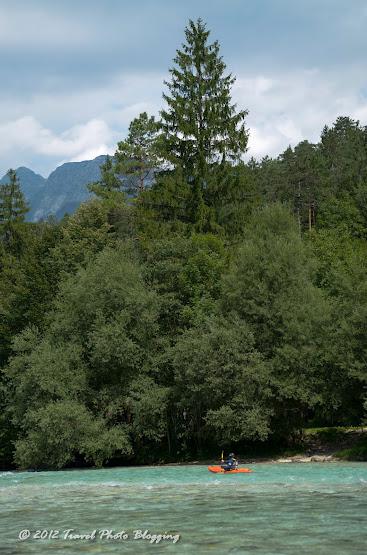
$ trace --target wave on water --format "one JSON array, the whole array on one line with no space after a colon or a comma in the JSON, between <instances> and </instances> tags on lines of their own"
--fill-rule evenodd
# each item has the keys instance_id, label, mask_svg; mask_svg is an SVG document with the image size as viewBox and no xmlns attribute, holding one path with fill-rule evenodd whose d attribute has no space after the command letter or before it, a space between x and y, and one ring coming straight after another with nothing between
<instances>
[{"instance_id":1,"label":"wave on water","mask_svg":"<svg viewBox=\"0 0 367 555\"><path fill-rule=\"evenodd\" d=\"M96 470L85 470L31 473L6 471L0 473L0 491L17 493L22 490L27 495L36 495L41 491L63 491L66 496L77 493L83 496L92 493L98 496L114 492L129 493L149 492L153 495L157 492L172 492L194 494L199 491L215 492L227 490L234 493L268 494L284 491L305 493L310 492L342 491L365 490L367 483L367 465L325 465L321 466L295 466L291 469L284 465L254 465L254 472L249 475L224 476L214 475L208 472L205 466L169 467L120 468Z\"/></svg>"}]
</instances>

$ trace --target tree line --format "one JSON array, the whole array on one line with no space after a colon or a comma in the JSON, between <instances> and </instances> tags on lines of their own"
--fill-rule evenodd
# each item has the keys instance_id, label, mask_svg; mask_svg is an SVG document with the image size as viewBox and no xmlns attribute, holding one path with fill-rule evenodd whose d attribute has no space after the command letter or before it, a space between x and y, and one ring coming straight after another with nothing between
<instances>
[{"instance_id":1,"label":"tree line","mask_svg":"<svg viewBox=\"0 0 367 555\"><path fill-rule=\"evenodd\" d=\"M324 127L318 144L304 141L275 158L243 161L247 146L246 110L239 110L230 100L234 77L227 73L218 42L211 43L206 25L200 20L188 22L183 46L176 53L163 96L165 105L158 120L144 112L131 122L126 139L118 143L116 152L101 168L101 181L89 185L94 196L61 221L24 222L27 207L14 171L9 170L9 183L0 187L0 464L23 468L58 468L75 465L183 460L215 453L224 447L242 451L265 444L293 442L306 425L358 425L363 421L366 407L367 307L367 129L348 117L339 117L331 127Z\"/></svg>"}]
</instances>

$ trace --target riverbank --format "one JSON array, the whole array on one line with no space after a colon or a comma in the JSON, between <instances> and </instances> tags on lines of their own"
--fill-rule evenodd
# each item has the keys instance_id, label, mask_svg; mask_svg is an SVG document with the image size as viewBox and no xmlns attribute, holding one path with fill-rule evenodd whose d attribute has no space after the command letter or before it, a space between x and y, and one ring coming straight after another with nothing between
<instances>
[{"instance_id":1,"label":"riverbank","mask_svg":"<svg viewBox=\"0 0 367 555\"><path fill-rule=\"evenodd\" d=\"M328 428L313 428L305 429L297 445L291 448L280 449L267 454L258 455L255 453L248 454L244 453L236 453L241 465L249 465L259 463L271 464L284 463L328 463L344 461L353 461L351 462L367 461L367 427L357 427L330 427ZM164 465L170 466L193 465L208 465L213 463L212 459L200 460L170 463Z\"/></svg>"},{"instance_id":2,"label":"riverbank","mask_svg":"<svg viewBox=\"0 0 367 555\"><path fill-rule=\"evenodd\" d=\"M367 461L367 428L361 427L343 427L333 428L313 428L305 429L299 441L299 444L290 450L286 448L283 453L279 453L275 456L272 456L261 462L284 463L310 463L350 461ZM254 460L259 461L255 456Z\"/></svg>"},{"instance_id":3,"label":"riverbank","mask_svg":"<svg viewBox=\"0 0 367 555\"><path fill-rule=\"evenodd\" d=\"M235 452L242 466L257 464L318 463L331 463L345 461L356 462L367 461L367 427L362 428L351 427L339 428L315 428L305 429L296 446L282 448L262 449L261 454L254 449L250 452ZM122 467L135 468L142 468L147 466L164 467L204 465L208 466L219 461L215 457L190 460L168 461L163 460L149 463L138 464L134 461L130 464L122 463L113 464L113 460L106 468ZM11 468L1 468L0 472L19 472L12 466ZM77 466L67 468L71 470L77 470Z\"/></svg>"}]
</instances>

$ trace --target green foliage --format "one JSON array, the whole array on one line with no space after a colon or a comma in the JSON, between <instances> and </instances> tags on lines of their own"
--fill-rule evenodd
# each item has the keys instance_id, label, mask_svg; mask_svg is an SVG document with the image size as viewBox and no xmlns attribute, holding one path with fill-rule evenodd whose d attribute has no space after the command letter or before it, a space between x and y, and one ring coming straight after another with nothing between
<instances>
[{"instance_id":1,"label":"green foliage","mask_svg":"<svg viewBox=\"0 0 367 555\"><path fill-rule=\"evenodd\" d=\"M327 406L331 403L330 392L340 377L340 371L329 378L330 368L333 364L332 335L332 313L330 304L320 289L314 285L314 261L309 250L300 237L295 223L288 211L276 204L254 214L245 232L243 243L238 247L233 264L225 280L224 293L222 299L222 311L234 311L242 319L248 323L255 338L255 346L264 356L270 365L276 390L275 415L283 424L277 423L278 431L299 425L299 420L304 412L319 405Z\"/></svg>"},{"instance_id":2,"label":"green foliage","mask_svg":"<svg viewBox=\"0 0 367 555\"><path fill-rule=\"evenodd\" d=\"M110 192L101 200L93 199L82 204L76 212L62 223L61 228L61 238L52 253L54 260L60 271L71 273L76 271L81 266L85 266L93 257L107 246L111 246L115 243L116 237L116 226L114 220L116 213L120 214L124 211L125 205L124 198L118 192L116 198L115 194Z\"/></svg>"},{"instance_id":3,"label":"green foliage","mask_svg":"<svg viewBox=\"0 0 367 555\"><path fill-rule=\"evenodd\" d=\"M356 237L361 237L365 235L366 231L365 221L363 213L358 207L355 201L351 195L347 193L342 193L336 197L331 197L321 204L318 216L318 223L322 228L337 229L341 234L349 233Z\"/></svg>"},{"instance_id":4,"label":"green foliage","mask_svg":"<svg viewBox=\"0 0 367 555\"><path fill-rule=\"evenodd\" d=\"M60 290L48 319L44 335L29 327L15 339L13 349L16 354L11 360L5 372L12 385L11 402L12 421L21 431L16 450L16 460L20 465L61 467L73 461L76 453L95 464L101 464L112 456L131 452L129 435L140 434L144 411L150 410L154 403L136 383L137 376L151 373L157 333L156 317L157 304L156 295L145 288L138 268L125 246L115 250L106 249L91 263L61 283ZM79 414L80 420L73 431L67 429L55 439L63 426L70 427ZM52 438L43 438L48 427ZM161 435L150 433L153 442ZM137 420L127 427L135 413ZM158 395L157 402L164 400Z\"/></svg>"},{"instance_id":5,"label":"green foliage","mask_svg":"<svg viewBox=\"0 0 367 555\"><path fill-rule=\"evenodd\" d=\"M115 155L116 165L116 169L118 173L127 176L128 189L143 192L147 178L151 176L154 170L158 168L159 164L159 160L157 146L157 141L158 125L153 116L149 117L147 113L143 112L130 123L128 135L125 141L120 141Z\"/></svg>"},{"instance_id":6,"label":"green foliage","mask_svg":"<svg viewBox=\"0 0 367 555\"><path fill-rule=\"evenodd\" d=\"M338 403L339 411L334 407L333 416L337 418L339 424L358 424L361 417L361 406L363 399L363 387L367 381L367 376L365 367L366 347L366 337L364 324L367 312L367 281L366 248L365 242L354 238L347 232L342 233L339 229L333 230L325 229L310 237L310 244L317 257L317 282L327 293L332 303L332 336L331 341L334 363L338 371L334 372L334 376L340 376L330 392L330 401L335 400L336 393L344 401Z\"/></svg>"},{"instance_id":7,"label":"green foliage","mask_svg":"<svg viewBox=\"0 0 367 555\"><path fill-rule=\"evenodd\" d=\"M98 196L102 198L109 198L113 192L120 192L122 185L122 180L118 176L116 172L116 166L114 160L108 155L105 162L100 166L101 176L100 181L90 184L89 187L90 191L95 193Z\"/></svg>"},{"instance_id":8,"label":"green foliage","mask_svg":"<svg viewBox=\"0 0 367 555\"><path fill-rule=\"evenodd\" d=\"M362 439L353 447L341 450L335 453L335 456L342 459L353 461L367 461L367 438Z\"/></svg>"},{"instance_id":9,"label":"green foliage","mask_svg":"<svg viewBox=\"0 0 367 555\"><path fill-rule=\"evenodd\" d=\"M18 253L21 246L21 230L25 215L29 210L24 198L24 196L20 189L20 185L15 171L10 169L7 174L9 180L8 183L0 185L0 238L7 250L16 254Z\"/></svg>"},{"instance_id":10,"label":"green foliage","mask_svg":"<svg viewBox=\"0 0 367 555\"><path fill-rule=\"evenodd\" d=\"M367 153L366 145L367 137L366 128L360 126L359 122L346 117L339 117L333 126L324 128L319 143L314 145L304 140L294 148L289 148L275 160L266 157L261 163L253 165L253 175L265 197L271 202L278 201L286 202L298 220L300 231L313 228L336 228L351 233L356 237L366 237L364 191L367 181Z\"/></svg>"},{"instance_id":11,"label":"green foliage","mask_svg":"<svg viewBox=\"0 0 367 555\"><path fill-rule=\"evenodd\" d=\"M191 195L188 217L195 223L198 230L205 229L208 215L204 197L204 193L212 168L221 163L238 161L246 150L248 137L244 122L247 111L236 111L236 105L231 103L231 89L235 81L233 75L225 75L226 67L220 55L218 41L208 45L209 31L200 19L196 22L190 21L185 31L186 42L177 52L174 60L175 66L170 69L171 81L165 83L168 88L168 94L163 95L167 108L161 111L161 137L159 142L162 156L176 168L182 168L185 178L190 183Z\"/></svg>"},{"instance_id":12,"label":"green foliage","mask_svg":"<svg viewBox=\"0 0 367 555\"><path fill-rule=\"evenodd\" d=\"M87 461L100 466L118 452L128 455L131 451L128 437L123 427L107 428L103 419L94 419L84 405L76 401L57 401L49 403L45 406L35 411L28 411L24 424L29 431L26 437L16 441L16 448L15 459L20 468L54 468L59 469L74 461L76 454L83 454Z\"/></svg>"},{"instance_id":13,"label":"green foliage","mask_svg":"<svg viewBox=\"0 0 367 555\"><path fill-rule=\"evenodd\" d=\"M236 112L236 106L231 104L230 90L235 80L231 75L224 76L226 67L219 53L219 45L217 41L211 44L207 44L209 33L201 19L196 22L190 21L185 31L186 43L182 45L182 50L178 50L174 61L176 65L170 71L172 77L171 82L165 82L170 92L164 95L168 108L161 112L164 141L162 145L169 160L184 167L188 176L204 178L207 164L218 161L235 160L247 149L247 133L243 121L248 112L244 111Z\"/></svg>"},{"instance_id":14,"label":"green foliage","mask_svg":"<svg viewBox=\"0 0 367 555\"><path fill-rule=\"evenodd\" d=\"M58 275L57 266L50 253L60 239L59 226L45 222L37 225L27 224L22 231L22 241L25 248L21 254L17 256L4 250L0 254L0 365L4 363L9 355L12 338L29 324L41 325L45 312L49 309L57 284Z\"/></svg>"},{"instance_id":15,"label":"green foliage","mask_svg":"<svg viewBox=\"0 0 367 555\"><path fill-rule=\"evenodd\" d=\"M316 428L306 429L304 432L308 439L312 438L313 439L319 440L323 443L337 442L343 439L345 430L347 429L343 428L330 427L326 428Z\"/></svg>"},{"instance_id":16,"label":"green foliage","mask_svg":"<svg viewBox=\"0 0 367 555\"><path fill-rule=\"evenodd\" d=\"M53 344L50 339L42 339L35 328L28 328L14 340L13 349L17 356L13 357L5 371L7 376L11 379L14 387L13 398L13 419L15 424L21 426L25 415L28 410L40 408L50 400L75 399L81 394L86 384L86 369L82 359L82 353L80 347L74 343L58 345Z\"/></svg>"},{"instance_id":17,"label":"green foliage","mask_svg":"<svg viewBox=\"0 0 367 555\"><path fill-rule=\"evenodd\" d=\"M240 161L247 144L246 111L237 111L230 98L234 77L226 74L218 43L208 44L209 32L200 20L187 26L185 44L177 52L160 124L144 113L131 122L127 138L119 143L115 157L102 165L101 181L90 186L95 196L62 222L25 223L26 208L14 171L0 191L0 463L9 466L15 449L15 464L22 468L59 468L74 465L185 459L222 448L253 450L266 441L264 452L298 438L308 425L359 425L366 418L367 302L367 165L366 128L345 116L324 129L319 144L303 141L274 159ZM122 190L130 180L141 194L127 200ZM365 457L363 445L341 456ZM316 439L330 442L332 432ZM154 185L147 187L154 173Z\"/></svg>"},{"instance_id":18,"label":"green foliage","mask_svg":"<svg viewBox=\"0 0 367 555\"><path fill-rule=\"evenodd\" d=\"M3 225L8 224L15 224L24 221L24 217L28 210L28 208L25 202L24 197L20 189L20 185L15 170L10 169L7 174L9 182L1 186L0 193L0 223Z\"/></svg>"},{"instance_id":19,"label":"green foliage","mask_svg":"<svg viewBox=\"0 0 367 555\"><path fill-rule=\"evenodd\" d=\"M211 207L211 220L208 227L213 231L221 234L224 232L232 243L241 236L246 225L253 211L261 205L263 201L262 194L258 189L253 174L253 169L248 165L240 163L235 166L227 163L221 165L211 172L204 194L205 204Z\"/></svg>"},{"instance_id":20,"label":"green foliage","mask_svg":"<svg viewBox=\"0 0 367 555\"><path fill-rule=\"evenodd\" d=\"M141 220L147 214L150 221L152 218L165 222L182 222L185 224L189 223L188 210L191 192L189 185L183 176L182 171L178 170L171 173L158 175L155 183L151 190L145 191L140 197L141 202L138 205Z\"/></svg>"},{"instance_id":21,"label":"green foliage","mask_svg":"<svg viewBox=\"0 0 367 555\"><path fill-rule=\"evenodd\" d=\"M348 117L339 117L331 128L325 126L321 136L321 147L329 172L329 178L331 187L336 196L340 193L350 193L355 191L358 186L367 181L367 133L366 128L360 126L359 121L355 121Z\"/></svg>"},{"instance_id":22,"label":"green foliage","mask_svg":"<svg viewBox=\"0 0 367 555\"><path fill-rule=\"evenodd\" d=\"M167 433L167 415L170 389L159 385L151 378L147 376L140 376L132 382L130 393L126 401L131 414L133 435L136 443L142 445L146 442L151 442L160 443L165 437Z\"/></svg>"},{"instance_id":23,"label":"green foliage","mask_svg":"<svg viewBox=\"0 0 367 555\"><path fill-rule=\"evenodd\" d=\"M307 324L312 315L315 306L322 304L322 297L312 285L310 278L311 269L309 256L299 236L294 222L287 210L279 206L273 206L254 214L236 254L235 261L225 281L226 287L223 303L226 308L236 310L245 320L253 325L257 342L271 352L278 348L284 338L291 334L293 342L300 327Z\"/></svg>"},{"instance_id":24,"label":"green foliage","mask_svg":"<svg viewBox=\"0 0 367 555\"><path fill-rule=\"evenodd\" d=\"M144 254L146 278L151 285L159 292L160 300L160 326L168 336L175 335L177 331L188 326L198 318L204 312L208 313L214 311L214 301L219 298L221 287L221 280L227 260L224 243L221 239L210 234L196 234L187 238L180 236L157 240L147 245Z\"/></svg>"},{"instance_id":25,"label":"green foliage","mask_svg":"<svg viewBox=\"0 0 367 555\"><path fill-rule=\"evenodd\" d=\"M244 439L253 438L266 438L269 432L269 422L271 411L266 405L271 395L268 369L255 349L253 337L247 325L239 319L212 318L201 322L181 335L172 350L172 364L174 371L175 394L179 404L185 412L185 433L188 442L196 441L199 449L205 439L224 445Z\"/></svg>"}]
</instances>

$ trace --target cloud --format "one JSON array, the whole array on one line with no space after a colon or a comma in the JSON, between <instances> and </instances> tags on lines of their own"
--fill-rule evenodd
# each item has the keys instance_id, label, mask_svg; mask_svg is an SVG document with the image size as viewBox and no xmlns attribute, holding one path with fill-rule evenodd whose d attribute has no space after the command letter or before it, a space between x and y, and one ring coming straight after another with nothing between
<instances>
[{"instance_id":1,"label":"cloud","mask_svg":"<svg viewBox=\"0 0 367 555\"><path fill-rule=\"evenodd\" d=\"M367 97L363 94L364 74L361 67L353 67L341 73L336 71L328 72L318 69L294 71L244 77L239 76L233 91L235 99L239 106L250 109L247 122L250 129L249 154L258 158L267 155L275 156L284 150L289 145L293 146L304 139L317 143L324 124L331 125L339 115L346 115L361 120L362 125L367 123Z\"/></svg>"},{"instance_id":2,"label":"cloud","mask_svg":"<svg viewBox=\"0 0 367 555\"><path fill-rule=\"evenodd\" d=\"M19 159L25 151L29 155L49 157L56 166L64 161L89 159L101 154L114 152L114 143L111 131L104 121L96 119L87 122L81 125L76 125L58 134L47 128L43 127L41 123L32 116L26 116L13 121L0 125L0 136L7 139L0 142L0 156L4 158L11 157L12 152L16 152Z\"/></svg>"},{"instance_id":3,"label":"cloud","mask_svg":"<svg viewBox=\"0 0 367 555\"><path fill-rule=\"evenodd\" d=\"M12 97L0 88L0 120L18 119L25 114L31 114L45 125L54 129L62 129L90 119L103 119L110 125L116 128L126 129L131 119L143 111L157 114L160 109L163 81L168 76L164 73L140 72L117 74L100 84L80 89L40 91L36 89L33 94L23 98Z\"/></svg>"},{"instance_id":4,"label":"cloud","mask_svg":"<svg viewBox=\"0 0 367 555\"><path fill-rule=\"evenodd\" d=\"M163 73L135 74L118 75L102 87L72 94L42 95L35 96L22 106L22 110L31 115L19 117L0 125L0 155L2 160L9 160L3 172L11 165L16 167L28 163L33 169L45 174L64 161L76 161L93 158L101 154L114 152L117 142L126 136L129 122L142 111L157 115L162 105ZM316 142L324 125L333 123L339 115L348 115L367 124L367 99L364 93L364 73L359 65L341 73L336 71L326 72L316 68L293 71L265 73L247 75L244 67L239 73L233 91L233 97L239 108L249 108L247 122L250 132L248 157L253 156L259 159L266 155L277 156L289 145L293 146L304 139ZM75 123L76 113L80 122Z\"/></svg>"},{"instance_id":5,"label":"cloud","mask_svg":"<svg viewBox=\"0 0 367 555\"><path fill-rule=\"evenodd\" d=\"M330 124L340 115L349 115L367 124L366 81L367 70L365 58L367 35L364 31L367 15L365 0L355 0L347 5L344 0L289 0L245 2L241 0L187 0L183 4L166 0L138 0L134 2L89 0L87 7L85 0L64 0L58 3L45 0L1 0L0 5L0 45L2 49L2 86L0 90L0 156L2 173L12 166L26 165L45 175L62 161L90 158L101 153L114 151L116 143L125 136L130 121L142 111L157 115L162 105L163 83L177 48L184 39L184 28L188 18L202 17L208 24L212 40L219 39L222 54L228 67L238 78L232 95L240 108L249 108L247 125L250 129L249 154L259 158L267 154L275 156L287 147L303 139L317 141L324 124Z\"/></svg>"},{"instance_id":6,"label":"cloud","mask_svg":"<svg viewBox=\"0 0 367 555\"><path fill-rule=\"evenodd\" d=\"M162 103L162 92L163 82L166 76L162 73L148 73L142 74L135 73L118 75L101 86L84 90L37 94L21 101L17 99L13 100L8 96L5 102L0 102L0 157L1 163L0 174L4 173L10 166L28 165L42 174L47 174L61 161L87 159L108 152L114 152L117 142L125 137L131 120L144 111L157 116Z\"/></svg>"}]
</instances>

